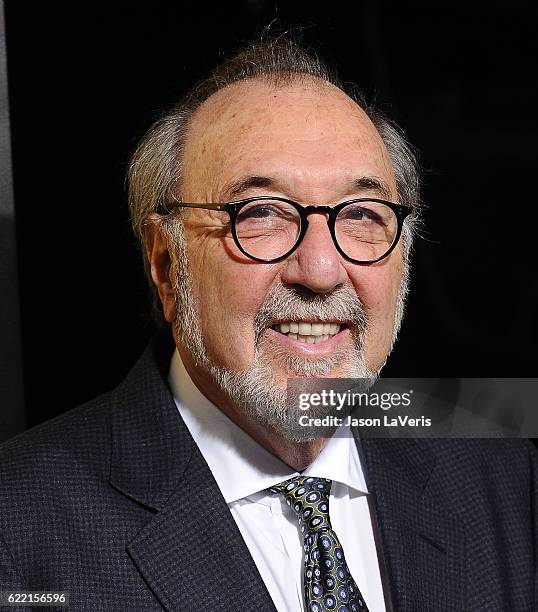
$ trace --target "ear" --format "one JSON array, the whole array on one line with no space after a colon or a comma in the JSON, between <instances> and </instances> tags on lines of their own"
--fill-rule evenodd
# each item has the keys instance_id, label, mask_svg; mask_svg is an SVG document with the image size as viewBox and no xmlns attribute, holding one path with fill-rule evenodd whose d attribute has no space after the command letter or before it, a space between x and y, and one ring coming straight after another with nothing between
<instances>
[{"instance_id":1,"label":"ear","mask_svg":"<svg viewBox=\"0 0 538 612\"><path fill-rule=\"evenodd\" d=\"M165 318L168 323L173 323L176 313L175 297L171 280L171 259L167 242L158 221L150 218L145 230L144 239L146 252L150 267L151 275L153 281L157 289L163 308L163 313Z\"/></svg>"}]
</instances>

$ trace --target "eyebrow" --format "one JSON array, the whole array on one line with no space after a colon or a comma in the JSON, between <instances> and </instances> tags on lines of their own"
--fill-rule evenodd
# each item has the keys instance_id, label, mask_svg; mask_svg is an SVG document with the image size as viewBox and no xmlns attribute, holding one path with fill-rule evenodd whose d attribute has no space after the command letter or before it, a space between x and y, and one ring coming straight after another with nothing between
<instances>
[{"instance_id":1,"label":"eyebrow","mask_svg":"<svg viewBox=\"0 0 538 612\"><path fill-rule=\"evenodd\" d=\"M366 190L373 191L380 195L382 199L390 200L392 196L392 193L388 185L382 180L376 177L361 177L353 180L353 187L357 190Z\"/></svg>"},{"instance_id":2,"label":"eyebrow","mask_svg":"<svg viewBox=\"0 0 538 612\"><path fill-rule=\"evenodd\" d=\"M273 188L278 185L278 181L272 178L256 175L252 175L231 182L224 191L229 194L229 196L232 200L251 188ZM351 189L354 191L362 191L366 190L376 192L377 195L383 199L391 200L392 194L389 186L382 180L376 177L370 177L364 176L351 180Z\"/></svg>"},{"instance_id":3,"label":"eyebrow","mask_svg":"<svg viewBox=\"0 0 538 612\"><path fill-rule=\"evenodd\" d=\"M232 182L227 187L226 191L232 199L240 195L244 192L252 188L270 188L276 186L276 181L268 177L253 175Z\"/></svg>"}]
</instances>

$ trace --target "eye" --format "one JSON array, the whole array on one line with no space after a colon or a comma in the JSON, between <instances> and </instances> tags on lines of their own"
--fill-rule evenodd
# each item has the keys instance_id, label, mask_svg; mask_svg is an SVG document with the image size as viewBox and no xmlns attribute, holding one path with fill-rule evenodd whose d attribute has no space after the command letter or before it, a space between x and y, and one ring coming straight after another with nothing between
<instances>
[{"instance_id":1,"label":"eye","mask_svg":"<svg viewBox=\"0 0 538 612\"><path fill-rule=\"evenodd\" d=\"M349 221L385 225L386 225L386 217L389 216L391 211L384 206L376 206L375 208L367 205L352 204L343 208L338 215L338 221Z\"/></svg>"},{"instance_id":2,"label":"eye","mask_svg":"<svg viewBox=\"0 0 538 612\"><path fill-rule=\"evenodd\" d=\"M252 219L269 217L273 215L278 215L279 213L277 208L268 204L261 205L256 205L243 209L238 216L238 220L244 220L248 218Z\"/></svg>"},{"instance_id":3,"label":"eye","mask_svg":"<svg viewBox=\"0 0 538 612\"><path fill-rule=\"evenodd\" d=\"M274 221L278 220L283 221L287 221L294 220L298 214L295 208L287 203L275 200L262 201L258 200L249 203L242 208L239 213L237 219L237 223L256 222L257 220Z\"/></svg>"}]
</instances>

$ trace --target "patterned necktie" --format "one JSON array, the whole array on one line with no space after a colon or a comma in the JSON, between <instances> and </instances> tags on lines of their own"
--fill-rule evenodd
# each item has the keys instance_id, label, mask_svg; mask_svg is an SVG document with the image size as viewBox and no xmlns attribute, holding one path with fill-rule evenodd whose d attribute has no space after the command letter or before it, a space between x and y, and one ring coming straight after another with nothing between
<instances>
[{"instance_id":1,"label":"patterned necktie","mask_svg":"<svg viewBox=\"0 0 538 612\"><path fill-rule=\"evenodd\" d=\"M304 536L304 575L303 580L306 612L324 612L328 610L339 612L369 612L366 604L347 566L342 547L331 525L329 514L329 497L332 481L328 479L298 476L269 488L271 492L283 495L297 515L301 532Z\"/></svg>"}]
</instances>

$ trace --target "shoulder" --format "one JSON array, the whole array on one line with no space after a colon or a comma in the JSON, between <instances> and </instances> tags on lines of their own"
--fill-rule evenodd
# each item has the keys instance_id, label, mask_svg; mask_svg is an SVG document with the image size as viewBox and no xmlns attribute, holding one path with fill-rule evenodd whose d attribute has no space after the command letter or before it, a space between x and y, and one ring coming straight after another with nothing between
<instances>
[{"instance_id":1,"label":"shoulder","mask_svg":"<svg viewBox=\"0 0 538 612\"><path fill-rule=\"evenodd\" d=\"M0 446L0 490L12 500L14 496L32 493L33 489L45 487L53 483L59 484L67 479L81 478L90 476L101 477L106 469L106 459L110 453L110 410L112 391L31 429L11 439Z\"/></svg>"},{"instance_id":2,"label":"shoulder","mask_svg":"<svg viewBox=\"0 0 538 612\"><path fill-rule=\"evenodd\" d=\"M528 439L500 439L435 439L422 441L431 451L435 457L438 470L443 470L447 475L452 473L456 476L463 473L469 478L475 477L481 479L511 480L519 478L525 480L532 475L536 467L537 455L537 448Z\"/></svg>"},{"instance_id":3,"label":"shoulder","mask_svg":"<svg viewBox=\"0 0 538 612\"><path fill-rule=\"evenodd\" d=\"M527 439L448 439L446 440L431 440L427 442L435 458L435 465L428 483L428 489L430 494L460 514L494 524L504 523L516 530L531 526L536 519L536 512L538 497L538 464L536 447Z\"/></svg>"},{"instance_id":4,"label":"shoulder","mask_svg":"<svg viewBox=\"0 0 538 612\"><path fill-rule=\"evenodd\" d=\"M132 419L143 414L154 397L161 397L166 389L162 376L171 353L165 339L157 336L153 339L122 382L114 389L86 403L23 433L0 445L0 492L12 486L19 490L28 482L49 482L53 480L60 482L62 478L82 476L108 477L111 451L113 423L116 418L120 427L129 428Z\"/></svg>"},{"instance_id":5,"label":"shoulder","mask_svg":"<svg viewBox=\"0 0 538 612\"><path fill-rule=\"evenodd\" d=\"M109 495L108 475L110 468L110 404L111 392L27 431L0 446L0 537L17 560L29 561L38 549L43 553L54 542L59 542L69 534L73 537L80 525L88 521L92 504L102 506Z\"/></svg>"},{"instance_id":6,"label":"shoulder","mask_svg":"<svg viewBox=\"0 0 538 612\"><path fill-rule=\"evenodd\" d=\"M419 488L429 497L455 510L480 506L488 507L517 506L530 510L538 490L538 472L537 451L532 443L525 439L471 439L457 438L417 439L402 438L372 440L365 443L367 463L377 480L387 474L393 479L397 477ZM387 484L384 480L377 485L386 488Z\"/></svg>"}]
</instances>

